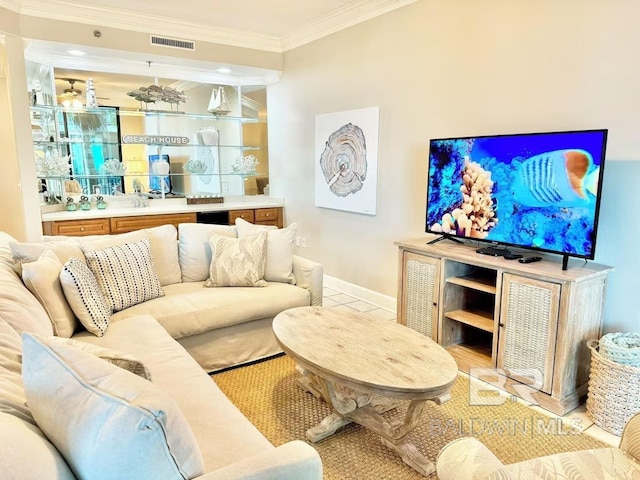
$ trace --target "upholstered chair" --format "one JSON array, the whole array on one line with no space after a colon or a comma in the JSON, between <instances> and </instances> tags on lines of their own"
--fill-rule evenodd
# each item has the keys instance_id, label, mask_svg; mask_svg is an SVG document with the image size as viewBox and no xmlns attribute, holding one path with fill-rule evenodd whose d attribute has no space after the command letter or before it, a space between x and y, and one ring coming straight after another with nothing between
<instances>
[{"instance_id":1,"label":"upholstered chair","mask_svg":"<svg viewBox=\"0 0 640 480\"><path fill-rule=\"evenodd\" d=\"M605 480L636 479L640 478L640 414L636 414L626 425L618 448L612 447L556 454L507 465L502 464L494 454L476 438L466 437L455 440L446 445L440 452L437 459L437 473L439 480L496 480L519 479L579 478L583 480Z\"/></svg>"}]
</instances>

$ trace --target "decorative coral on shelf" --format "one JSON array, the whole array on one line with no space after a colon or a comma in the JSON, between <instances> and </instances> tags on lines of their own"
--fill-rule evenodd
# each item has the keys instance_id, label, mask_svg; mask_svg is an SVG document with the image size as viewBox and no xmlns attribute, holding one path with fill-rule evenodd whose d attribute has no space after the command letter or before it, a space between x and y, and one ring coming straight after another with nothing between
<instances>
[{"instance_id":1,"label":"decorative coral on shelf","mask_svg":"<svg viewBox=\"0 0 640 480\"><path fill-rule=\"evenodd\" d=\"M476 162L471 161L468 157L465 157L465 164L460 189L462 196L462 204L450 212L443 215L442 222L432 226L432 232L454 233L460 236L476 238L484 238L488 235L488 231L495 226L498 221L494 208L492 193L494 183L491 179L491 172L485 170Z\"/></svg>"},{"instance_id":2,"label":"decorative coral on shelf","mask_svg":"<svg viewBox=\"0 0 640 480\"><path fill-rule=\"evenodd\" d=\"M70 155L61 156L57 150L54 150L45 154L41 152L36 152L35 157L36 171L38 176L46 177L49 176L65 176L69 174L70 162Z\"/></svg>"},{"instance_id":3,"label":"decorative coral on shelf","mask_svg":"<svg viewBox=\"0 0 640 480\"><path fill-rule=\"evenodd\" d=\"M122 176L126 174L126 167L118 158L112 158L105 161L101 169L105 174L115 176Z\"/></svg>"},{"instance_id":4,"label":"decorative coral on shelf","mask_svg":"<svg viewBox=\"0 0 640 480\"><path fill-rule=\"evenodd\" d=\"M245 174L252 175L256 173L257 165L260 163L254 155L248 155L243 157L239 157L232 166L232 173Z\"/></svg>"},{"instance_id":5,"label":"decorative coral on shelf","mask_svg":"<svg viewBox=\"0 0 640 480\"><path fill-rule=\"evenodd\" d=\"M197 159L191 159L183 165L183 170L188 173L193 174L198 174L200 175L208 173L208 165L204 161Z\"/></svg>"}]
</instances>

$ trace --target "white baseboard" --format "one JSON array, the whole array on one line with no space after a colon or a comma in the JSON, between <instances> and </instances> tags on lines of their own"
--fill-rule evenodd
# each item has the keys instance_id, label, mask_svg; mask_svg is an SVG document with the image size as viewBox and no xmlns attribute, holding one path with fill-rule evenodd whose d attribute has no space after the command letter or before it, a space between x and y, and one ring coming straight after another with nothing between
<instances>
[{"instance_id":1,"label":"white baseboard","mask_svg":"<svg viewBox=\"0 0 640 480\"><path fill-rule=\"evenodd\" d=\"M396 312L397 306L396 298L379 293L351 283L324 274L323 279L323 286L336 290L377 306L381 308L392 312Z\"/></svg>"}]
</instances>

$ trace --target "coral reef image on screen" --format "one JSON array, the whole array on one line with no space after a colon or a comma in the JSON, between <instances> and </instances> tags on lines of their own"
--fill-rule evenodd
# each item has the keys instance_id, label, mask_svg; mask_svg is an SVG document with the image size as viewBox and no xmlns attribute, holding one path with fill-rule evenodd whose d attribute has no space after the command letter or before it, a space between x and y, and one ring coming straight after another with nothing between
<instances>
[{"instance_id":1,"label":"coral reef image on screen","mask_svg":"<svg viewBox=\"0 0 640 480\"><path fill-rule=\"evenodd\" d=\"M588 258L592 257L593 253L600 176L606 140L606 130L544 133L430 140L428 197L427 202L427 231L533 248Z\"/></svg>"}]
</instances>

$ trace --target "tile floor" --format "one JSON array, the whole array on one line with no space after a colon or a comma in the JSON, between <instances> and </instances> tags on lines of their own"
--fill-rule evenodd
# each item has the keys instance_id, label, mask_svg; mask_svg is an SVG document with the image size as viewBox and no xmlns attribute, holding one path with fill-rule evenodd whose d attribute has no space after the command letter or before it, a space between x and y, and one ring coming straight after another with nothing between
<instances>
[{"instance_id":1,"label":"tile floor","mask_svg":"<svg viewBox=\"0 0 640 480\"><path fill-rule=\"evenodd\" d=\"M387 320L394 320L396 316L396 312L387 310L336 290L329 287L324 287L323 294L323 305L329 307L340 309L354 310L366 313ZM562 417L562 423L576 428L580 428L585 434L597 439L609 445L617 447L620 441L620 437L612 434L604 430L596 425L587 417L585 403ZM529 404L527 405L541 413L549 416L553 418L558 418L558 416L544 409Z\"/></svg>"}]
</instances>

